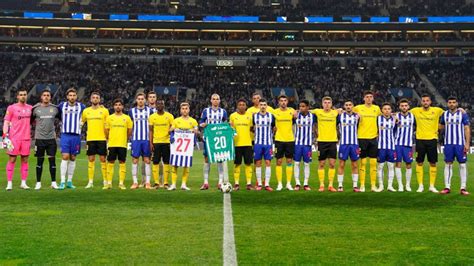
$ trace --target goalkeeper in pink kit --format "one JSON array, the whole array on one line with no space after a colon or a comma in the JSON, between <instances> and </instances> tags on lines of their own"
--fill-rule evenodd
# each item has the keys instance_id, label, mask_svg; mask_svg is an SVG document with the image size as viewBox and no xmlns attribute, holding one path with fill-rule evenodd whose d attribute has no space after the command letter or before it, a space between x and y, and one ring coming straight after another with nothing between
<instances>
[{"instance_id":1,"label":"goalkeeper in pink kit","mask_svg":"<svg viewBox=\"0 0 474 266\"><path fill-rule=\"evenodd\" d=\"M25 189L29 189L26 183L26 181L28 174L28 159L30 152L31 135L30 134L30 122L32 111L32 106L27 104L26 105L27 93L27 89L22 88L17 91L17 98L18 102L9 106L8 106L4 120L3 133L4 144L7 144L9 159L6 168L8 182L6 190L12 190L12 180L17 156L21 156L21 183L20 188ZM7 143L11 141L11 145Z\"/></svg>"}]
</instances>

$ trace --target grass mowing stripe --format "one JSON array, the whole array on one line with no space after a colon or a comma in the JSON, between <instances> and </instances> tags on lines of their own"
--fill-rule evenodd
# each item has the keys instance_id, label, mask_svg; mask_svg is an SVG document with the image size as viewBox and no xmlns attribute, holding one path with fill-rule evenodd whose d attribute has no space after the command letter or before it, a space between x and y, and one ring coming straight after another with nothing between
<instances>
[{"instance_id":1,"label":"grass mowing stripe","mask_svg":"<svg viewBox=\"0 0 474 266\"><path fill-rule=\"evenodd\" d=\"M229 193L225 193L223 198L224 204L223 212L224 216L223 220L224 222L223 226L224 230L223 235L223 262L224 266L228 266L237 265L236 246L235 248L234 229L232 213L231 197Z\"/></svg>"}]
</instances>

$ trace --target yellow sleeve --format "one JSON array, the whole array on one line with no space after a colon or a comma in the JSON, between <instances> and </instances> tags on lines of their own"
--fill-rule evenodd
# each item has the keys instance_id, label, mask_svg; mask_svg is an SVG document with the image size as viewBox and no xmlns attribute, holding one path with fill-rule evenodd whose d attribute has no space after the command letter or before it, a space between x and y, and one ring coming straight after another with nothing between
<instances>
[{"instance_id":1,"label":"yellow sleeve","mask_svg":"<svg viewBox=\"0 0 474 266\"><path fill-rule=\"evenodd\" d=\"M127 122L127 127L128 129L132 129L133 127L133 123L130 117L131 116L127 116L127 120L126 118Z\"/></svg>"},{"instance_id":2,"label":"yellow sleeve","mask_svg":"<svg viewBox=\"0 0 474 266\"><path fill-rule=\"evenodd\" d=\"M419 113L420 107L416 107L412 108L409 112L410 112L415 116L417 116Z\"/></svg>"},{"instance_id":3,"label":"yellow sleeve","mask_svg":"<svg viewBox=\"0 0 474 266\"><path fill-rule=\"evenodd\" d=\"M193 121L193 127L196 128L198 127L198 124L196 120L194 118Z\"/></svg>"},{"instance_id":4,"label":"yellow sleeve","mask_svg":"<svg viewBox=\"0 0 474 266\"><path fill-rule=\"evenodd\" d=\"M153 123L154 119L153 119L155 114L151 114L153 115L150 115L149 119L148 117L149 126L153 126Z\"/></svg>"},{"instance_id":5,"label":"yellow sleeve","mask_svg":"<svg viewBox=\"0 0 474 266\"><path fill-rule=\"evenodd\" d=\"M84 123L87 121L87 109L85 109L82 114L81 120L83 124Z\"/></svg>"},{"instance_id":6,"label":"yellow sleeve","mask_svg":"<svg viewBox=\"0 0 474 266\"><path fill-rule=\"evenodd\" d=\"M170 123L171 125L174 121L174 117L171 113L169 115L170 119Z\"/></svg>"},{"instance_id":7,"label":"yellow sleeve","mask_svg":"<svg viewBox=\"0 0 474 266\"><path fill-rule=\"evenodd\" d=\"M354 107L353 110L353 111L357 113L359 109L358 107L360 106L358 105Z\"/></svg>"},{"instance_id":8,"label":"yellow sleeve","mask_svg":"<svg viewBox=\"0 0 474 266\"><path fill-rule=\"evenodd\" d=\"M436 107L437 115L438 117L443 116L441 115L445 112L444 111L442 108Z\"/></svg>"},{"instance_id":9,"label":"yellow sleeve","mask_svg":"<svg viewBox=\"0 0 474 266\"><path fill-rule=\"evenodd\" d=\"M110 129L111 117L107 117L107 119L105 121L105 125L103 126L107 129Z\"/></svg>"},{"instance_id":10,"label":"yellow sleeve","mask_svg":"<svg viewBox=\"0 0 474 266\"><path fill-rule=\"evenodd\" d=\"M382 114L381 110L379 106L376 106L377 110L377 115L382 115Z\"/></svg>"},{"instance_id":11,"label":"yellow sleeve","mask_svg":"<svg viewBox=\"0 0 474 266\"><path fill-rule=\"evenodd\" d=\"M177 128L177 124L178 120L176 119L177 120L173 120L172 125L173 128Z\"/></svg>"},{"instance_id":12,"label":"yellow sleeve","mask_svg":"<svg viewBox=\"0 0 474 266\"><path fill-rule=\"evenodd\" d=\"M317 116L319 111L323 109L315 108L317 109L310 110L310 113L312 113L316 115Z\"/></svg>"},{"instance_id":13,"label":"yellow sleeve","mask_svg":"<svg viewBox=\"0 0 474 266\"><path fill-rule=\"evenodd\" d=\"M105 110L104 114L105 118L109 117L109 112L107 108L104 108Z\"/></svg>"}]
</instances>

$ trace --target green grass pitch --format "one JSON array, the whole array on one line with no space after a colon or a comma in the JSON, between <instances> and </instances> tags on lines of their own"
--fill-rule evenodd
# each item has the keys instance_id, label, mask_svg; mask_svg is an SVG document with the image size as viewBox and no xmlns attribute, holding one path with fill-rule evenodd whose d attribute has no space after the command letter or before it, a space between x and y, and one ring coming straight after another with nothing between
<instances>
[{"instance_id":1,"label":"green grass pitch","mask_svg":"<svg viewBox=\"0 0 474 266\"><path fill-rule=\"evenodd\" d=\"M121 191L117 189L117 169L112 191L102 191L98 164L94 190L84 190L87 180L87 163L83 154L79 157L75 177L76 190L54 191L48 188L50 182L46 167L43 176L43 189L39 191L23 191L18 188L20 180L17 167L12 192L5 192L6 180L4 173L0 182L0 264L115 264L223 264L223 195L215 189L216 169L211 170L211 190L203 192L198 190L202 180L202 156L196 151L196 158L191 171L189 192L156 190ZM231 194L237 259L240 264L474 264L474 196L463 197L458 194L459 181L457 166L454 170L453 193L447 196L428 193L352 193L348 167L346 167L345 193L295 192L238 191ZM28 184L33 188L35 181L35 159L31 158ZM439 163L437 187L443 188L443 164ZM3 151L0 156L0 174L4 172L7 157ZM312 163L312 186L317 188L316 163ZM127 186L131 181L129 160L128 163ZM416 179L414 175L411 188L417 189ZM474 188L471 173L468 187ZM474 164L470 164L469 172L474 174ZM246 179L242 175L241 184Z\"/></svg>"}]
</instances>

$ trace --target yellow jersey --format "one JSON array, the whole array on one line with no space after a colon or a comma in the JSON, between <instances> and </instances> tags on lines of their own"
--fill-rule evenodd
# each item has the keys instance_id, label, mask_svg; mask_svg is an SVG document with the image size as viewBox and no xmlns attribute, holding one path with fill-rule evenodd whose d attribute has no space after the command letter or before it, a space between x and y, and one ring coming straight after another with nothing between
<instances>
[{"instance_id":1,"label":"yellow jersey","mask_svg":"<svg viewBox=\"0 0 474 266\"><path fill-rule=\"evenodd\" d=\"M369 107L365 106L365 104L354 106L353 111L359 115L360 119L358 129L358 139L373 139L378 136L377 119L378 116L382 115L381 111L379 106L373 104Z\"/></svg>"},{"instance_id":2,"label":"yellow jersey","mask_svg":"<svg viewBox=\"0 0 474 266\"><path fill-rule=\"evenodd\" d=\"M338 111L332 109L327 112L322 109L315 109L310 111L317 116L317 125L318 133L317 142L338 142L337 131L337 123Z\"/></svg>"},{"instance_id":3,"label":"yellow jersey","mask_svg":"<svg viewBox=\"0 0 474 266\"><path fill-rule=\"evenodd\" d=\"M429 107L428 110L424 110L424 108L420 107L415 107L409 111L414 115L416 122L416 139L423 140L427 140L438 139L438 133L440 117L443 115L444 110L438 107Z\"/></svg>"},{"instance_id":4,"label":"yellow jersey","mask_svg":"<svg viewBox=\"0 0 474 266\"><path fill-rule=\"evenodd\" d=\"M295 119L294 117L295 111L293 108L287 108L286 110L282 110L278 108L274 110L272 114L274 115L275 119L275 125L277 129L275 136L275 140L277 141L284 142L292 142L295 140L293 130L293 126Z\"/></svg>"},{"instance_id":5,"label":"yellow jersey","mask_svg":"<svg viewBox=\"0 0 474 266\"><path fill-rule=\"evenodd\" d=\"M261 108L253 106L249 108L248 108L246 112L248 114L252 115L259 112ZM272 114L273 114L274 110L276 110L271 107L272 106L267 106L266 111Z\"/></svg>"},{"instance_id":6,"label":"yellow jersey","mask_svg":"<svg viewBox=\"0 0 474 266\"><path fill-rule=\"evenodd\" d=\"M95 109L91 107L84 109L82 116L82 123L87 123L87 134L86 141L104 141L106 140L104 128L105 122L109 115L109 111L105 108L101 106Z\"/></svg>"},{"instance_id":7,"label":"yellow jersey","mask_svg":"<svg viewBox=\"0 0 474 266\"><path fill-rule=\"evenodd\" d=\"M239 112L235 112L231 114L230 119L230 123L232 126L236 131L236 135L234 138L235 146L237 147L248 146L252 146L252 140L253 138L251 133L252 121L252 114L248 113L242 114L237 113Z\"/></svg>"},{"instance_id":8,"label":"yellow jersey","mask_svg":"<svg viewBox=\"0 0 474 266\"><path fill-rule=\"evenodd\" d=\"M186 130L190 130L194 129L198 127L198 123L194 118L190 117L189 117L186 119L182 117L179 117L175 119L174 120L172 123L172 127L176 129Z\"/></svg>"},{"instance_id":9,"label":"yellow jersey","mask_svg":"<svg viewBox=\"0 0 474 266\"><path fill-rule=\"evenodd\" d=\"M128 130L133 128L133 123L131 119L128 115L124 114L120 115L112 114L106 118L105 128L109 130L108 147L114 147L127 148L128 138Z\"/></svg>"},{"instance_id":10,"label":"yellow jersey","mask_svg":"<svg viewBox=\"0 0 474 266\"><path fill-rule=\"evenodd\" d=\"M153 113L149 118L149 126L154 129L153 130L153 143L170 143L170 137L169 130L174 120L174 116L168 112L164 112L163 114Z\"/></svg>"}]
</instances>

